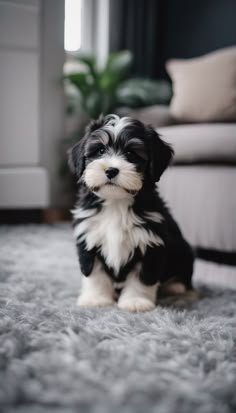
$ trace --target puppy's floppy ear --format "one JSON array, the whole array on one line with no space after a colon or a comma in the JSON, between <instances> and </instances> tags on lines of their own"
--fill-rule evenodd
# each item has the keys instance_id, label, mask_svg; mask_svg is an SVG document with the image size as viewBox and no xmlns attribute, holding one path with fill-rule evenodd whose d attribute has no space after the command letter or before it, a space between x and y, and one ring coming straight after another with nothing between
<instances>
[{"instance_id":1,"label":"puppy's floppy ear","mask_svg":"<svg viewBox=\"0 0 236 413\"><path fill-rule=\"evenodd\" d=\"M85 130L85 134L83 138L70 149L69 148L68 155L68 163L71 170L80 179L84 171L85 167L85 155L84 157L85 147L86 141L89 135L97 129L101 128L103 126L104 122L104 117L105 116L101 115L100 116L97 120L92 120L88 125Z\"/></svg>"},{"instance_id":2,"label":"puppy's floppy ear","mask_svg":"<svg viewBox=\"0 0 236 413\"><path fill-rule=\"evenodd\" d=\"M68 151L68 163L71 170L76 176L80 179L84 171L85 167L84 149L85 145L86 137L85 135L83 138L70 149Z\"/></svg>"},{"instance_id":3,"label":"puppy's floppy ear","mask_svg":"<svg viewBox=\"0 0 236 413\"><path fill-rule=\"evenodd\" d=\"M147 136L147 140L149 152L149 157L150 161L149 166L149 170L151 179L155 182L159 181L162 174L168 166L172 159L174 152L170 145L166 143L162 140L157 132L150 126L146 127Z\"/></svg>"}]
</instances>

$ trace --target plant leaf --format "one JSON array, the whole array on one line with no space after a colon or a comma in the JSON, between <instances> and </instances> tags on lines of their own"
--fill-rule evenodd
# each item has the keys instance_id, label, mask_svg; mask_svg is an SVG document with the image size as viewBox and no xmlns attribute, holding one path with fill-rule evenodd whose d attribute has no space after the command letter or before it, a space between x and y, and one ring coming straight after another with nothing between
<instances>
[{"instance_id":1,"label":"plant leaf","mask_svg":"<svg viewBox=\"0 0 236 413\"><path fill-rule=\"evenodd\" d=\"M67 79L80 90L83 95L87 95L91 90L91 85L89 81L88 74L81 72L74 72L76 73L71 73L64 75L65 79Z\"/></svg>"},{"instance_id":2,"label":"plant leaf","mask_svg":"<svg viewBox=\"0 0 236 413\"><path fill-rule=\"evenodd\" d=\"M97 118L100 114L102 112L101 101L102 101L101 94L99 91L95 90L93 90L87 97L84 103L85 104L85 108L87 112L91 118Z\"/></svg>"},{"instance_id":3,"label":"plant leaf","mask_svg":"<svg viewBox=\"0 0 236 413\"><path fill-rule=\"evenodd\" d=\"M120 80L126 78L130 72L131 67L133 60L133 56L131 52L127 50L123 50L125 51L114 52L109 55L105 69L105 73L110 73L113 77Z\"/></svg>"},{"instance_id":4,"label":"plant leaf","mask_svg":"<svg viewBox=\"0 0 236 413\"><path fill-rule=\"evenodd\" d=\"M81 62L86 65L90 72L93 77L96 78L97 74L96 60L95 56L81 52L76 55L76 61L77 59L80 63Z\"/></svg>"},{"instance_id":5,"label":"plant leaf","mask_svg":"<svg viewBox=\"0 0 236 413\"><path fill-rule=\"evenodd\" d=\"M163 80L154 80L137 78L133 78L123 82L120 84L116 91L116 95L117 101L120 106L139 107L152 105L157 104L166 104L170 101L171 95L171 86L167 81Z\"/></svg>"}]
</instances>

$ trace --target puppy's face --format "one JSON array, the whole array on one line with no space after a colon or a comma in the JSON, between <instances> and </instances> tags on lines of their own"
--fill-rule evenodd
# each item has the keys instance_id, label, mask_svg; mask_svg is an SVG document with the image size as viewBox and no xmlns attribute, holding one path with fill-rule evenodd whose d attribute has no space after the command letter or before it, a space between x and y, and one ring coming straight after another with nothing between
<instances>
[{"instance_id":1,"label":"puppy's face","mask_svg":"<svg viewBox=\"0 0 236 413\"><path fill-rule=\"evenodd\" d=\"M141 190L146 177L154 182L159 180L161 174L168 164L170 160L172 153L171 149L160 139L155 131L151 128L146 127L140 122L126 117L121 119L116 115L109 115L90 124L83 139L73 147L70 153L70 165L79 178L83 180L88 188L102 199L122 199L134 197Z\"/></svg>"}]
</instances>

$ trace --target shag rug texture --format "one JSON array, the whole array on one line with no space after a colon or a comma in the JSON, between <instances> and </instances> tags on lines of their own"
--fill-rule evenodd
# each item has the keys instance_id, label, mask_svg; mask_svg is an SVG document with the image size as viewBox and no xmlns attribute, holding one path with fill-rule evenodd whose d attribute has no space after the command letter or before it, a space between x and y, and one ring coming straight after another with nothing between
<instances>
[{"instance_id":1,"label":"shag rug texture","mask_svg":"<svg viewBox=\"0 0 236 413\"><path fill-rule=\"evenodd\" d=\"M0 233L0 412L37 413L53 412L58 413L176 413L228 413L236 411L236 291L203 287L203 299L187 308L157 306L154 311L142 314L131 314L115 308L97 309L79 309L76 304L80 281L77 259L70 225L63 224L52 226L35 226L1 227Z\"/></svg>"}]
</instances>

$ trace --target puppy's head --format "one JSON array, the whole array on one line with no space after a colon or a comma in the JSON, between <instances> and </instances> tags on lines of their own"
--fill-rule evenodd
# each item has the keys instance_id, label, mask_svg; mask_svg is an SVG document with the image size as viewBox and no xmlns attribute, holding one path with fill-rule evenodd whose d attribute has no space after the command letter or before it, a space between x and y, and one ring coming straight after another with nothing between
<instances>
[{"instance_id":1,"label":"puppy's head","mask_svg":"<svg viewBox=\"0 0 236 413\"><path fill-rule=\"evenodd\" d=\"M85 135L69 152L69 164L72 170L77 176L79 180L82 179L88 188L103 199L121 199L133 197L137 194L148 180L153 183L159 181L160 177L169 164L173 153L171 148L165 143L160 138L153 128L145 126L142 122L126 117L120 118L116 115L108 115L105 117L101 117L96 121L91 122L87 128Z\"/></svg>"}]
</instances>

